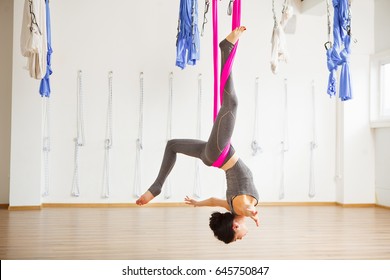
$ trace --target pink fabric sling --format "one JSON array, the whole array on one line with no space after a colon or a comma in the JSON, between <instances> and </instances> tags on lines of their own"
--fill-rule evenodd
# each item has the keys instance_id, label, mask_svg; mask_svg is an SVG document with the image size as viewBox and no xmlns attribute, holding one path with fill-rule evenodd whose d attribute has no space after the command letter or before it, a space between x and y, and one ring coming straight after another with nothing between
<instances>
[{"instance_id":1,"label":"pink fabric sling","mask_svg":"<svg viewBox=\"0 0 390 280\"><path fill-rule=\"evenodd\" d=\"M212 14L213 18L213 52L214 60L213 58L214 66L214 122L217 117L219 110L220 106L223 101L224 88L227 80L231 72L237 48L238 42L236 43L227 60L222 70L221 74L221 78L220 87L218 87L218 42L218 0L213 0L213 6L212 4L213 12ZM235 0L233 4L232 23L232 30L240 26L241 12L241 0ZM225 147L216 161L212 165L212 166L220 168L225 160L230 148L230 141Z\"/></svg>"}]
</instances>

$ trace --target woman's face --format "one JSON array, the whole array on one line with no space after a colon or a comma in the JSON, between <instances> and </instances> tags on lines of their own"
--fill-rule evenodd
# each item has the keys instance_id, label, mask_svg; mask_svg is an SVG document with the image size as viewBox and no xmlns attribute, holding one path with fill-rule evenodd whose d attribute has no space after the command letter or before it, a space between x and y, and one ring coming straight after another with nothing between
<instances>
[{"instance_id":1,"label":"woman's face","mask_svg":"<svg viewBox=\"0 0 390 280\"><path fill-rule=\"evenodd\" d=\"M248 229L245 222L245 217L243 216L237 216L233 221L233 228L235 232L234 241L240 240L247 234L248 230Z\"/></svg>"}]
</instances>

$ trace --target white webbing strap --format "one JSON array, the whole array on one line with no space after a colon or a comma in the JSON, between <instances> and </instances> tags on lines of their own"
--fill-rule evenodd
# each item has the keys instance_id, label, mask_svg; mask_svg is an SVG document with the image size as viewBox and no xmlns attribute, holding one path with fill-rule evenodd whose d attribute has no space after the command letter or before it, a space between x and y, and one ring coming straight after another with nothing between
<instances>
[{"instance_id":1,"label":"white webbing strap","mask_svg":"<svg viewBox=\"0 0 390 280\"><path fill-rule=\"evenodd\" d=\"M312 140L310 143L310 165L309 186L309 197L312 198L315 196L315 182L314 169L315 165L314 160L314 151L317 147L316 132L316 117L315 96L315 83L313 79L312 84L312 92L311 90L312 99Z\"/></svg>"},{"instance_id":2,"label":"white webbing strap","mask_svg":"<svg viewBox=\"0 0 390 280\"><path fill-rule=\"evenodd\" d=\"M173 72L170 72L169 77L169 88L168 105L167 126L167 143L172 137L172 120L173 100ZM165 182L164 187L164 197L165 199L169 199L171 197L172 193L172 189L170 180L169 175Z\"/></svg>"},{"instance_id":3,"label":"white webbing strap","mask_svg":"<svg viewBox=\"0 0 390 280\"><path fill-rule=\"evenodd\" d=\"M328 48L329 48L333 47L331 45L331 33L332 29L331 22L330 3L328 2L331 0L326 0L327 12L327 21L328 29L327 27L328 42L326 42L330 44Z\"/></svg>"},{"instance_id":4,"label":"white webbing strap","mask_svg":"<svg viewBox=\"0 0 390 280\"><path fill-rule=\"evenodd\" d=\"M136 156L135 165L134 186L134 196L139 198L141 195L141 151L143 148L143 109L144 87L144 75L142 71L139 76L140 88L139 116L138 137L136 141Z\"/></svg>"},{"instance_id":5,"label":"white webbing strap","mask_svg":"<svg viewBox=\"0 0 390 280\"><path fill-rule=\"evenodd\" d=\"M259 96L258 98L259 92L259 77L256 77L255 82L255 92L254 97L255 95L255 110L254 115L255 113L254 124L253 139L251 145L252 151L252 155L255 156L259 151L260 153L262 152L262 148L260 147L259 140L259 131L258 108L258 102Z\"/></svg>"},{"instance_id":6,"label":"white webbing strap","mask_svg":"<svg viewBox=\"0 0 390 280\"><path fill-rule=\"evenodd\" d=\"M204 15L202 27L201 31L201 35L203 38L204 34L205 25L208 21L206 16L208 12L210 4L210 0L205 0Z\"/></svg>"},{"instance_id":7,"label":"white webbing strap","mask_svg":"<svg viewBox=\"0 0 390 280\"><path fill-rule=\"evenodd\" d=\"M112 104L113 94L112 85L113 73L111 70L108 74L108 86L109 90L108 95L107 118L106 123L106 136L104 144L105 152L104 161L103 184L103 190L102 195L104 198L108 198L110 194L110 151L112 148L113 143L112 124L113 123L112 118L113 113L112 112Z\"/></svg>"},{"instance_id":8,"label":"white webbing strap","mask_svg":"<svg viewBox=\"0 0 390 280\"><path fill-rule=\"evenodd\" d=\"M75 144L74 155L74 170L72 186L72 190L71 192L72 196L78 197L80 195L79 182L79 149L85 145L84 127L83 104L82 71L79 69L77 77L77 136L73 139Z\"/></svg>"},{"instance_id":9,"label":"white webbing strap","mask_svg":"<svg viewBox=\"0 0 390 280\"><path fill-rule=\"evenodd\" d=\"M275 10L275 0L272 0L272 10L274 23L274 27L272 28L276 29L278 26L279 25Z\"/></svg>"},{"instance_id":10,"label":"white webbing strap","mask_svg":"<svg viewBox=\"0 0 390 280\"><path fill-rule=\"evenodd\" d=\"M43 196L48 196L49 194L50 177L49 174L49 165L50 143L50 101L49 97L43 97L42 102L43 100L43 105L42 110L44 115L43 118L44 119L42 137L43 135L42 144L43 159L44 171L44 189L42 195Z\"/></svg>"},{"instance_id":11,"label":"white webbing strap","mask_svg":"<svg viewBox=\"0 0 390 280\"><path fill-rule=\"evenodd\" d=\"M287 79L285 79L284 82L284 97L283 102L284 106L283 115L282 133L281 150L281 175L280 184L279 195L279 199L283 199L285 195L285 154L288 150L288 86Z\"/></svg>"},{"instance_id":12,"label":"white webbing strap","mask_svg":"<svg viewBox=\"0 0 390 280\"><path fill-rule=\"evenodd\" d=\"M201 111L202 103L202 74L198 74L198 94L197 115L197 128L196 135L197 139L201 139L201 129L202 109ZM199 164L199 160L195 159L195 176L193 193L195 197L200 198L201 196L201 188L200 175Z\"/></svg>"}]
</instances>

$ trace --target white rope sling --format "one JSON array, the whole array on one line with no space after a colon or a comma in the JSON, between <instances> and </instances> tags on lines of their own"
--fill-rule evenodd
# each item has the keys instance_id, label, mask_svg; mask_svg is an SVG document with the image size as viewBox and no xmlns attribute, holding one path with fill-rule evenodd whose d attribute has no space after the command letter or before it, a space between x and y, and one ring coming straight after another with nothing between
<instances>
[{"instance_id":1,"label":"white rope sling","mask_svg":"<svg viewBox=\"0 0 390 280\"><path fill-rule=\"evenodd\" d=\"M44 120L42 136L43 136L42 143L43 160L44 168L44 189L42 195L43 196L48 196L49 194L50 179L49 172L49 156L51 147L50 146L50 98L48 97L43 97L43 106L42 110L44 114Z\"/></svg>"},{"instance_id":2,"label":"white rope sling","mask_svg":"<svg viewBox=\"0 0 390 280\"><path fill-rule=\"evenodd\" d=\"M113 111L112 113L113 108L112 103L113 96L112 83L113 77L113 73L111 70L108 74L108 102L107 109L106 130L106 134L104 144L105 153L104 154L104 160L103 181L103 185L102 196L107 199L110 195L110 152L112 148L113 142Z\"/></svg>"},{"instance_id":3,"label":"white rope sling","mask_svg":"<svg viewBox=\"0 0 390 280\"><path fill-rule=\"evenodd\" d=\"M315 195L315 178L314 173L315 169L315 150L317 147L316 126L316 116L315 95L315 83L313 79L312 84L312 88L311 92L312 98L311 97L312 103L312 117L311 115L312 123L312 139L310 143L310 165L309 186L309 191L308 196L312 199Z\"/></svg>"},{"instance_id":4,"label":"white rope sling","mask_svg":"<svg viewBox=\"0 0 390 280\"><path fill-rule=\"evenodd\" d=\"M167 139L166 137L167 143L172 137L172 121L173 101L173 72L170 72L169 77L169 87L168 106L167 127ZM170 198L172 194L172 190L171 183L169 175L164 184L164 196L165 200Z\"/></svg>"},{"instance_id":5,"label":"white rope sling","mask_svg":"<svg viewBox=\"0 0 390 280\"><path fill-rule=\"evenodd\" d=\"M201 125L202 109L201 111L202 103L202 74L198 74L198 94L197 115L197 124L196 135L197 139L201 139ZM195 171L194 184L193 193L195 197L200 198L201 196L201 188L200 175L199 164L199 160L195 159Z\"/></svg>"},{"instance_id":6,"label":"white rope sling","mask_svg":"<svg viewBox=\"0 0 390 280\"><path fill-rule=\"evenodd\" d=\"M71 195L77 197L80 195L80 191L79 164L79 149L85 145L84 125L83 106L83 96L82 71L79 69L77 77L77 124L76 122L77 128L77 136L73 139L75 147L74 150L74 171L73 178Z\"/></svg>"},{"instance_id":7,"label":"white rope sling","mask_svg":"<svg viewBox=\"0 0 390 280\"><path fill-rule=\"evenodd\" d=\"M139 76L140 89L139 114L138 136L137 140L136 141L136 154L135 165L134 186L134 196L136 197L140 197L141 195L141 151L143 148L142 139L143 141L143 112L144 84L144 75L142 71Z\"/></svg>"},{"instance_id":8,"label":"white rope sling","mask_svg":"<svg viewBox=\"0 0 390 280\"><path fill-rule=\"evenodd\" d=\"M255 86L254 99L255 109L254 113L255 117L254 118L254 122L253 139L251 145L252 152L252 156L256 156L256 155L259 151L261 154L262 150L262 149L259 143L259 129L258 110L259 88L259 77L256 77L255 82Z\"/></svg>"},{"instance_id":9,"label":"white rope sling","mask_svg":"<svg viewBox=\"0 0 390 280\"><path fill-rule=\"evenodd\" d=\"M282 133L281 148L281 173L280 184L279 195L279 199L283 199L285 196L285 154L288 150L289 149L288 140L288 86L287 79L285 79L284 82L284 91L283 108L284 106L283 115Z\"/></svg>"}]
</instances>

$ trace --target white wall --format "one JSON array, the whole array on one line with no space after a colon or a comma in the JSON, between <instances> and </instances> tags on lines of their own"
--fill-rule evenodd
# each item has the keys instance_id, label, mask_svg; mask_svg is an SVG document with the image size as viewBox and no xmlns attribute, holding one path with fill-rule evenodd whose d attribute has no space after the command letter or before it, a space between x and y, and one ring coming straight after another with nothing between
<instances>
[{"instance_id":1,"label":"white wall","mask_svg":"<svg viewBox=\"0 0 390 280\"><path fill-rule=\"evenodd\" d=\"M344 190L344 195L340 202L345 203L375 203L375 170L374 141L369 120L370 116L369 107L369 94L370 90L369 83L370 56L374 51L374 35L372 31L374 28L374 22L368 19L374 19L374 5L373 1L353 1L352 6L352 37L357 40L357 43L352 45L351 70L354 98L344 104L344 172L343 176Z\"/></svg>"},{"instance_id":2,"label":"white wall","mask_svg":"<svg viewBox=\"0 0 390 280\"><path fill-rule=\"evenodd\" d=\"M41 199L41 101L37 92L39 84L29 78L27 72L22 69L25 62L18 50L23 1L15 1L14 34L14 55L11 181L11 205L36 205L42 203L109 203L134 202L135 144L138 132L139 74L143 70L145 83L144 116L144 149L142 153L142 191L146 190L157 175L165 145L168 101L168 73L174 71L173 138L194 138L196 134L197 74L203 74L202 138L206 140L212 124L212 34L210 13L205 36L201 40L201 60L196 67L189 66L183 71L174 66L176 29L179 1L117 1L109 6L106 1L51 1L53 53L51 115L50 196ZM325 92L328 75L323 44L326 40L326 16L298 15L296 34L287 36L290 59L289 64L280 64L280 72L276 77L269 69L270 41L273 23L270 1L243 1L242 22L248 29L241 40L233 71L239 100L238 116L233 142L241 157L251 168L263 202L278 201L280 177L280 142L282 138L283 80L288 78L289 148L285 158L285 201L336 201L335 174L336 100L328 97ZM368 95L368 74L365 69L371 46L362 48L352 56L352 72L357 83L356 100L345 104L345 123L351 123L345 134L346 149L344 158L346 170L342 190L346 203L371 203L373 194L373 152L366 114ZM83 71L86 136L87 145L80 151L80 198L71 197L74 162L73 138L76 134L76 79L79 68ZM112 166L110 198L101 198L102 188L105 124L108 91L107 72L114 71L113 86L114 143L111 161ZM180 155L170 177L173 191L172 199L166 200L161 195L156 201L182 201L184 196L193 194L194 160ZM313 79L316 85L317 135L318 148L315 155L315 173L316 196L312 199L308 198L309 182L309 163L312 120L311 111L311 84ZM223 171L201 166L202 197L223 196L225 189ZM260 140L264 153L252 158L250 146L252 139L254 115L254 86L256 76L260 76ZM358 26L367 23L367 14L373 13L372 1L367 0L355 6L354 23ZM227 1L221 1L220 6L220 34L226 34L230 27L230 21L225 14ZM359 43L372 40L372 25L367 31L358 32ZM354 165L359 170L369 168L369 173L355 172ZM363 161L358 163L353 155L357 155ZM359 114L358 122L352 118ZM199 6L200 16L204 5Z\"/></svg>"},{"instance_id":3,"label":"white wall","mask_svg":"<svg viewBox=\"0 0 390 280\"><path fill-rule=\"evenodd\" d=\"M0 36L1 40L0 65L0 131L0 204L9 204L9 182L10 160L10 149L11 117L11 104L12 82L12 40L13 28L12 30L13 22L13 1L9 0L2 0L0 3Z\"/></svg>"},{"instance_id":4,"label":"white wall","mask_svg":"<svg viewBox=\"0 0 390 280\"><path fill-rule=\"evenodd\" d=\"M14 2L14 18L13 41L12 98L12 103L11 150L10 175L10 206L33 206L40 205L41 201L40 197L41 171L41 100L38 92L39 86L39 81L30 79L27 70L25 69L26 61L21 55L20 50L20 35L22 19L22 14L24 1L19 0Z\"/></svg>"},{"instance_id":5,"label":"white wall","mask_svg":"<svg viewBox=\"0 0 390 280\"><path fill-rule=\"evenodd\" d=\"M390 138L390 128L377 128L375 132L375 144L377 148L375 153L376 159L376 197L378 205L390 206L390 172L389 174L388 169L390 162L390 149L388 149Z\"/></svg>"},{"instance_id":6,"label":"white wall","mask_svg":"<svg viewBox=\"0 0 390 280\"><path fill-rule=\"evenodd\" d=\"M387 34L389 33L388 28L390 25L389 10L390 12L390 2L387 0L375 0L375 49L376 53L390 49L390 38Z\"/></svg>"},{"instance_id":7,"label":"white wall","mask_svg":"<svg viewBox=\"0 0 390 280\"><path fill-rule=\"evenodd\" d=\"M383 127L381 128L375 128L375 161L376 171L375 175L376 195L376 199L378 204L386 206L390 206L390 179L388 169L390 165L389 143L390 143L390 127ZM388 34L388 27L390 24L390 20L388 13L390 10L390 1L382 0L375 0L375 51L378 53L390 50L390 37L383 34Z\"/></svg>"}]
</instances>

